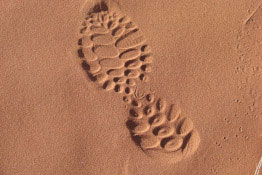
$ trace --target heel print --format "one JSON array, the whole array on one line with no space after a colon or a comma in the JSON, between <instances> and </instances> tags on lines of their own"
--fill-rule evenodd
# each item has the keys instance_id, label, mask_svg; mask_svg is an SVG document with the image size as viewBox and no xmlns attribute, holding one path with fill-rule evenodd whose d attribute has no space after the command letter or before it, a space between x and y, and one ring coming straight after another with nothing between
<instances>
[{"instance_id":1,"label":"heel print","mask_svg":"<svg viewBox=\"0 0 262 175\"><path fill-rule=\"evenodd\" d=\"M190 156L196 151L198 147L200 142L200 138L198 132L195 130L194 125L191 119L186 117L182 117L181 113L181 109L177 106L173 105L168 105L165 99L159 98L155 99L153 93L147 95L142 99L138 100L134 98L129 107L129 111L130 115L127 125L134 140L141 148L144 152L153 157L165 157L169 160L175 162Z\"/></svg>"}]
</instances>

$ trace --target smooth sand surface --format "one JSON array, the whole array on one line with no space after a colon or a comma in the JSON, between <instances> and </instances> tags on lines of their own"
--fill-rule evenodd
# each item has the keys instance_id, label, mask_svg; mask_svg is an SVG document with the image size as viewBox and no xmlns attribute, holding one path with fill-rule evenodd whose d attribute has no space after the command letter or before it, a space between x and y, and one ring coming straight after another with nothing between
<instances>
[{"instance_id":1,"label":"smooth sand surface","mask_svg":"<svg viewBox=\"0 0 262 175\"><path fill-rule=\"evenodd\" d=\"M1 0L0 5L0 167L0 175L34 175L38 174L79 175L175 175L241 175L254 174L262 154L262 34L262 6L260 0L203 0L187 1L171 0L158 1L125 0L111 1L110 8L128 17L128 22L134 22L127 27L134 32L125 38L120 29L113 39L97 29L91 29L91 34L83 30L92 13L87 14L98 1L89 0L61 1L29 1ZM113 57L130 59L135 51L124 57L123 53L143 47L144 43L152 49L147 52L144 48L139 55L152 55L153 61L140 70L124 76L134 76L135 87L156 96L156 101L151 109L141 112L145 116L138 120L137 128L130 128L126 122L134 122L130 109L143 109L123 101L122 85L116 87L108 83L104 85L92 80L100 66L85 60L92 59L96 60L104 56L112 60L98 61L106 75L105 67L121 69L130 63L112 61ZM149 124L143 120L153 111L152 118L164 113L167 117L179 115L178 119L172 123L171 119L166 121L163 127L154 129L151 118ZM78 52L79 48L90 47L81 42L85 36L92 38L92 44L106 43L106 46L95 46L84 55ZM151 72L147 74L149 78L140 81L138 75L150 68ZM173 142L165 141L166 137L176 140ZM158 99L166 99L166 104L159 102ZM119 25L126 25L124 20L120 20ZM136 99L143 105L148 102ZM175 115L170 114L171 109L175 109ZM100 81L112 81L107 77ZM178 151L172 151L180 144ZM139 118L140 114L138 111L135 116ZM135 88L131 87L131 94ZM138 137L140 142L133 138ZM101 20L107 20L104 16Z\"/></svg>"}]
</instances>

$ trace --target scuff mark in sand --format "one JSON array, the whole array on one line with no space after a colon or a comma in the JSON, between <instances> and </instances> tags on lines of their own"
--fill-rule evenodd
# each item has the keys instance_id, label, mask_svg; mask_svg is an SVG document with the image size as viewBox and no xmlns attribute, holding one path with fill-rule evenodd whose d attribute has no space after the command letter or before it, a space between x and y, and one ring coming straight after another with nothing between
<instances>
[{"instance_id":1,"label":"scuff mark in sand","mask_svg":"<svg viewBox=\"0 0 262 175\"><path fill-rule=\"evenodd\" d=\"M262 4L262 0L257 7L255 9L249 16L247 19L248 20L245 20L243 25L244 25L248 24L254 15L257 11L258 10L261 8L262 8L261 6Z\"/></svg>"},{"instance_id":2,"label":"scuff mark in sand","mask_svg":"<svg viewBox=\"0 0 262 175\"><path fill-rule=\"evenodd\" d=\"M122 173L124 175L129 175L129 170L128 167L129 169L129 165L130 157L131 157L129 153L128 157L123 166Z\"/></svg>"}]
</instances>

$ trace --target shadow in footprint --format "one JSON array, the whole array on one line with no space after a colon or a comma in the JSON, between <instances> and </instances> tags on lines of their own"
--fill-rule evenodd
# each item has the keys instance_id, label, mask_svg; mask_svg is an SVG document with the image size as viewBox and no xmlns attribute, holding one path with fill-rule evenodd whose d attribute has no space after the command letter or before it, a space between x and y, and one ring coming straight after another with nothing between
<instances>
[{"instance_id":1,"label":"shadow in footprint","mask_svg":"<svg viewBox=\"0 0 262 175\"><path fill-rule=\"evenodd\" d=\"M82 50L82 48L80 48L80 50L79 48L77 52L79 57L80 58L82 58L80 59L84 58L84 54Z\"/></svg>"},{"instance_id":2,"label":"shadow in footprint","mask_svg":"<svg viewBox=\"0 0 262 175\"><path fill-rule=\"evenodd\" d=\"M136 145L140 147L141 141L141 137L139 136L134 135L131 131L130 134L131 136L133 141L134 141ZM129 130L130 131L134 129L137 125L137 124L130 120L129 119L126 123L126 125Z\"/></svg>"},{"instance_id":3,"label":"shadow in footprint","mask_svg":"<svg viewBox=\"0 0 262 175\"><path fill-rule=\"evenodd\" d=\"M186 147L186 146L188 143L191 137L192 133L190 133L186 136L185 136L182 146L181 147L183 151Z\"/></svg>"},{"instance_id":4,"label":"shadow in footprint","mask_svg":"<svg viewBox=\"0 0 262 175\"><path fill-rule=\"evenodd\" d=\"M93 13L97 13L103 11L107 11L108 9L108 7L105 1L103 0L101 2L96 4L93 8L90 9L88 13L90 14Z\"/></svg>"},{"instance_id":5,"label":"shadow in footprint","mask_svg":"<svg viewBox=\"0 0 262 175\"><path fill-rule=\"evenodd\" d=\"M85 71L86 72L88 77L90 80L95 82L96 80L96 78L89 72L90 68L88 64L86 63L87 62L83 60L82 63L82 67Z\"/></svg>"}]
</instances>

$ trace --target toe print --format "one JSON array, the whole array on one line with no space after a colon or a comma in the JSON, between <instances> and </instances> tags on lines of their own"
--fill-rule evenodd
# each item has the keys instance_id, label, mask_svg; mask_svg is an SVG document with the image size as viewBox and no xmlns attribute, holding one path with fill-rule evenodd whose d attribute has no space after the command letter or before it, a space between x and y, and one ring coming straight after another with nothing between
<instances>
[{"instance_id":1,"label":"toe print","mask_svg":"<svg viewBox=\"0 0 262 175\"><path fill-rule=\"evenodd\" d=\"M119 10L114 11L101 9L97 11L89 13L83 23L84 27L80 32L83 36L79 39L80 51L83 57L81 57L87 66L87 71L97 80L98 86L107 81L106 84L102 84L103 88L108 91L113 90L119 93L125 93L124 86L119 84L124 84L127 86L135 86L137 81L144 81L147 77L141 78L142 72L149 72L151 69L147 58L141 61L140 57L145 57L145 52L147 57L151 56L151 52L142 32L132 20L127 16L122 14ZM131 91L126 94L132 94ZM128 78L128 82L124 80ZM116 84L112 89L114 83ZM120 81L115 81L117 79Z\"/></svg>"}]
</instances>

